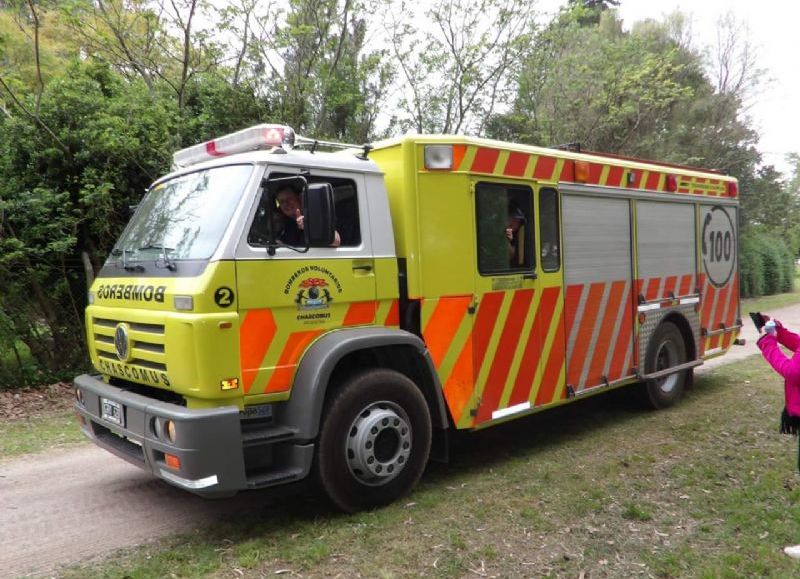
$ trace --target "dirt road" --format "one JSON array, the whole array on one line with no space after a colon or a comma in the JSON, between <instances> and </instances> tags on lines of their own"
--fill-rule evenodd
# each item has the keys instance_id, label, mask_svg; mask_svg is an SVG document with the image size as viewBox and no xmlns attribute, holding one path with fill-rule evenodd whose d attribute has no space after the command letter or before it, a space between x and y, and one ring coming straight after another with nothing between
<instances>
[{"instance_id":1,"label":"dirt road","mask_svg":"<svg viewBox=\"0 0 800 579\"><path fill-rule=\"evenodd\" d=\"M233 519L239 513L261 509L268 515L273 496L265 493L244 493L232 499L207 501L169 486L93 446L84 446L50 455L41 454L0 462L0 577L15 577L30 574L47 575L66 565L107 554L116 549L137 545L170 534L189 531L210 523ZM755 342L756 332L746 318L744 334L748 345L734 348L732 352L701 367L698 372L757 353ZM800 304L774 313L776 317L792 327L800 327Z\"/></svg>"}]
</instances>

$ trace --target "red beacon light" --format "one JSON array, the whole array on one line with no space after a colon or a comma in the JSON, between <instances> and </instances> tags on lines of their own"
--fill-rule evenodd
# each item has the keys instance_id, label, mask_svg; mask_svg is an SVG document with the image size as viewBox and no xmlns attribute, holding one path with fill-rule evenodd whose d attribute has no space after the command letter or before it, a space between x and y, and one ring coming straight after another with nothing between
<instances>
[{"instance_id":1,"label":"red beacon light","mask_svg":"<svg viewBox=\"0 0 800 579\"><path fill-rule=\"evenodd\" d=\"M295 140L295 134L292 128L282 125L261 124L233 133L175 152L173 156L173 162L176 167L184 167L223 156L250 151L278 147L293 148Z\"/></svg>"}]
</instances>

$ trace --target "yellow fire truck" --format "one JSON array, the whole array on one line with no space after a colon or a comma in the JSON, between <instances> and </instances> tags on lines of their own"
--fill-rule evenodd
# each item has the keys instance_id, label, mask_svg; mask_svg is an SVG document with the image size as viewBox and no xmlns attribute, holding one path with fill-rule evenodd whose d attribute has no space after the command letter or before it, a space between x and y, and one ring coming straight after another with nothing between
<instances>
[{"instance_id":1,"label":"yellow fire truck","mask_svg":"<svg viewBox=\"0 0 800 579\"><path fill-rule=\"evenodd\" d=\"M99 374L76 377L76 409L86 435L101 446L174 485L205 496L221 496L315 477L335 504L348 512L383 504L410 492L430 459L446 459L448 429L479 429L636 381L643 395L656 409L676 402L698 364L729 349L740 328L737 261L738 181L712 171L557 148L541 148L460 136L408 136L354 149L299 137L287 126L259 125L175 153L175 171L154 183L121 236L90 291L85 320L92 363Z\"/></svg>"}]
</instances>

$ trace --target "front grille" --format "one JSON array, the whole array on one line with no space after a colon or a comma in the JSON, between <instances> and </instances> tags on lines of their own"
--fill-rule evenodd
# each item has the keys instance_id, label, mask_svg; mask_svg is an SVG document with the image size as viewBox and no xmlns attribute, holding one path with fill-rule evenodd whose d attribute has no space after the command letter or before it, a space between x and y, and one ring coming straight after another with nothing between
<instances>
[{"instance_id":1,"label":"front grille","mask_svg":"<svg viewBox=\"0 0 800 579\"><path fill-rule=\"evenodd\" d=\"M132 359L127 363L144 368L165 372L167 371L165 344L165 328L163 324L143 323L93 317L94 345L99 358L119 362L114 343L114 333L119 323L125 322L129 328L129 335Z\"/></svg>"}]
</instances>

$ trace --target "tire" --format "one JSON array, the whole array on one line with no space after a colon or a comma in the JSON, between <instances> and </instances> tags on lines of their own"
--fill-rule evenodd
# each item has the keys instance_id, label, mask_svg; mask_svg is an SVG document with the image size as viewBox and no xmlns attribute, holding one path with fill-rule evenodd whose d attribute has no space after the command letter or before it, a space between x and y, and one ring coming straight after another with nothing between
<instances>
[{"instance_id":1,"label":"tire","mask_svg":"<svg viewBox=\"0 0 800 579\"><path fill-rule=\"evenodd\" d=\"M378 507L394 501L410 492L423 474L430 454L432 430L430 412L423 394L409 378L393 370L373 369L349 377L327 404L322 421L316 452L315 468L317 478L324 492L337 507L346 512L353 512Z\"/></svg>"},{"instance_id":2,"label":"tire","mask_svg":"<svg viewBox=\"0 0 800 579\"><path fill-rule=\"evenodd\" d=\"M680 330L672 322L663 322L656 329L649 342L645 362L646 373L651 373L682 364L687 361L686 347ZM691 370L684 370L656 379L646 381L642 388L643 400L648 407L655 409L662 409L673 405L680 399L686 386Z\"/></svg>"}]
</instances>

